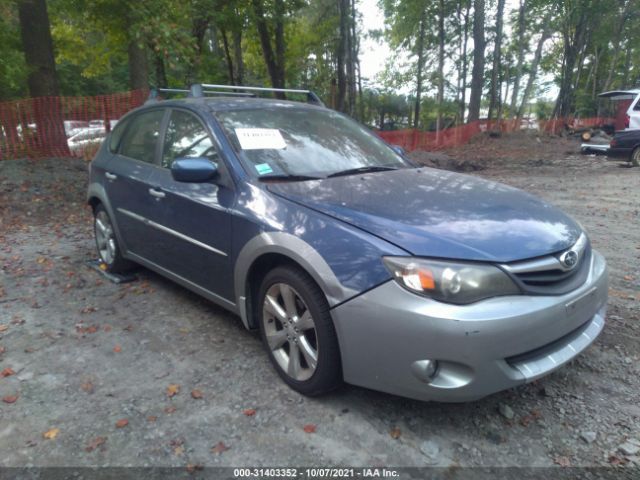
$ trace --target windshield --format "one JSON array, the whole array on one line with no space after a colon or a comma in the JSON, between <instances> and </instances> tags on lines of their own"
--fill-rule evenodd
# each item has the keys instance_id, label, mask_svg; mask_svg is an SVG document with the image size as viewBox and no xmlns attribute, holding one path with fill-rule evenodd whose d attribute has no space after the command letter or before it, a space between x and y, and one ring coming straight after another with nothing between
<instances>
[{"instance_id":1,"label":"windshield","mask_svg":"<svg viewBox=\"0 0 640 480\"><path fill-rule=\"evenodd\" d=\"M363 126L330 109L280 108L225 111L218 112L217 116L246 166L254 174L260 177L279 176L320 177L351 169L384 167L393 168L408 168L410 164Z\"/></svg>"}]
</instances>

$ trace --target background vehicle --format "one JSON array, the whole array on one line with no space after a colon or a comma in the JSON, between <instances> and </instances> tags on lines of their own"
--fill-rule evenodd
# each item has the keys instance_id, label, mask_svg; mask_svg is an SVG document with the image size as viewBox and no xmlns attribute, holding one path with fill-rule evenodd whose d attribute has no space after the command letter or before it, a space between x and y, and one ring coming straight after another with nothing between
<instances>
[{"instance_id":1,"label":"background vehicle","mask_svg":"<svg viewBox=\"0 0 640 480\"><path fill-rule=\"evenodd\" d=\"M65 133L68 139L81 131L79 130L85 129L89 127L89 123L85 121L75 120L64 120L64 125Z\"/></svg>"},{"instance_id":2,"label":"background vehicle","mask_svg":"<svg viewBox=\"0 0 640 480\"><path fill-rule=\"evenodd\" d=\"M106 133L105 129L102 126L97 128L83 128L76 131L67 141L71 155L80 155L89 148L100 144L104 140Z\"/></svg>"},{"instance_id":3,"label":"background vehicle","mask_svg":"<svg viewBox=\"0 0 640 480\"><path fill-rule=\"evenodd\" d=\"M640 90L634 89L629 90L619 90L604 92L598 95L598 97L611 100L612 104L610 109L610 113L615 120L614 127L616 131L623 130L631 130L640 129Z\"/></svg>"},{"instance_id":4,"label":"background vehicle","mask_svg":"<svg viewBox=\"0 0 640 480\"><path fill-rule=\"evenodd\" d=\"M629 161L632 165L637 167L640 166L640 130L630 130L626 131L620 131L616 133L611 141L607 154L610 158L623 159Z\"/></svg>"}]
</instances>

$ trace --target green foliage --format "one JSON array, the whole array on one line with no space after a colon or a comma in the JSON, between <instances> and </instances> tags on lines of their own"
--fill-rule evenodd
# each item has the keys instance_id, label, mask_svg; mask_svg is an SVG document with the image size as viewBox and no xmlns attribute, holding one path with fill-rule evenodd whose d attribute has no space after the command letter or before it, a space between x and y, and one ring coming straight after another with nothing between
<instances>
[{"instance_id":1,"label":"green foliage","mask_svg":"<svg viewBox=\"0 0 640 480\"><path fill-rule=\"evenodd\" d=\"M21 44L17 10L13 2L0 2L0 101L17 97L25 96L27 92L26 85L27 71Z\"/></svg>"}]
</instances>

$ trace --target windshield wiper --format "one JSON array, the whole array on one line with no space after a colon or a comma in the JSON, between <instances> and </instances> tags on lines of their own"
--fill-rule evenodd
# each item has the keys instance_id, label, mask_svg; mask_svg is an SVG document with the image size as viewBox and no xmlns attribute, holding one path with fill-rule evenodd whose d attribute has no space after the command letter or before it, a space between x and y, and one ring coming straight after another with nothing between
<instances>
[{"instance_id":1,"label":"windshield wiper","mask_svg":"<svg viewBox=\"0 0 640 480\"><path fill-rule=\"evenodd\" d=\"M283 181L297 181L318 180L325 177L311 176L307 175L285 174L275 174L273 175L268 175L259 177L260 181L272 180Z\"/></svg>"},{"instance_id":2,"label":"windshield wiper","mask_svg":"<svg viewBox=\"0 0 640 480\"><path fill-rule=\"evenodd\" d=\"M327 176L328 178L351 175L355 174L377 172L382 171L397 170L397 167L381 166L364 166L335 172Z\"/></svg>"}]
</instances>

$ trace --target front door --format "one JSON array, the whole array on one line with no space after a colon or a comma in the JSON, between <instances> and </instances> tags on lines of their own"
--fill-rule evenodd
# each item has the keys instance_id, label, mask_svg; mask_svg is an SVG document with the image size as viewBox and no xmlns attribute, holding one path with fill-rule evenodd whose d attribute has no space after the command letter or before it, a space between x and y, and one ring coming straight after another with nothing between
<instances>
[{"instance_id":1,"label":"front door","mask_svg":"<svg viewBox=\"0 0 640 480\"><path fill-rule=\"evenodd\" d=\"M171 111L164 138L160 167L154 169L149 181L160 195L156 198L157 210L154 218L163 234L163 250L157 262L165 269L221 297L233 302L233 284L230 258L231 252L231 216L229 212L235 198L233 184L209 132L200 119L189 111L175 109ZM219 169L219 178L203 183L185 183L174 181L169 168L176 158L209 158Z\"/></svg>"}]
</instances>

